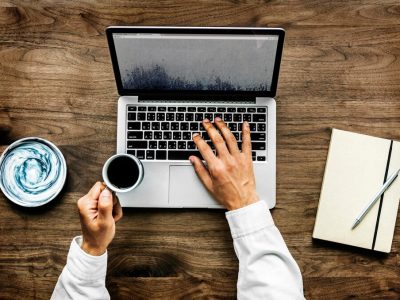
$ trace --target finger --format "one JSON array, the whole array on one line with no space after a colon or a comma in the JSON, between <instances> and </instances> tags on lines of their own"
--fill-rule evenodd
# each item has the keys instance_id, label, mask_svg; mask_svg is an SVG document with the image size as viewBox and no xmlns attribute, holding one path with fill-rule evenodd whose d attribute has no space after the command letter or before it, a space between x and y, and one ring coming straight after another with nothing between
<instances>
[{"instance_id":1,"label":"finger","mask_svg":"<svg viewBox=\"0 0 400 300\"><path fill-rule=\"evenodd\" d=\"M210 147L202 138L198 133L194 133L192 138L202 156L207 163L212 163L212 161L216 159L216 158L213 152Z\"/></svg>"},{"instance_id":2,"label":"finger","mask_svg":"<svg viewBox=\"0 0 400 300\"><path fill-rule=\"evenodd\" d=\"M221 133L228 147L230 153L233 155L240 153L237 142L235 137L222 119L216 117L215 122L215 123L217 127Z\"/></svg>"},{"instance_id":3,"label":"finger","mask_svg":"<svg viewBox=\"0 0 400 300\"><path fill-rule=\"evenodd\" d=\"M110 218L112 218L113 206L113 196L110 190L106 188L101 192L101 193L99 197L98 207L99 217L100 220L106 220Z\"/></svg>"},{"instance_id":4,"label":"finger","mask_svg":"<svg viewBox=\"0 0 400 300\"><path fill-rule=\"evenodd\" d=\"M190 156L189 158L194 168L196 173L207 190L211 192L213 184L212 185L212 180L208 171L203 163L200 158L199 158L195 156Z\"/></svg>"},{"instance_id":5,"label":"finger","mask_svg":"<svg viewBox=\"0 0 400 300\"><path fill-rule=\"evenodd\" d=\"M249 125L247 121L246 120L243 124L242 129L242 153L244 153L247 155L251 156L251 144L250 129Z\"/></svg>"},{"instance_id":6,"label":"finger","mask_svg":"<svg viewBox=\"0 0 400 300\"><path fill-rule=\"evenodd\" d=\"M228 155L229 153L224 140L220 134L218 133L216 129L207 118L203 120L203 125L207 132L216 149L218 155ZM213 120L216 121L221 118L217 118Z\"/></svg>"},{"instance_id":7,"label":"finger","mask_svg":"<svg viewBox=\"0 0 400 300\"><path fill-rule=\"evenodd\" d=\"M115 194L114 197L114 202L113 211L114 221L117 222L122 218L123 214L122 208L119 201L118 197Z\"/></svg>"},{"instance_id":8,"label":"finger","mask_svg":"<svg viewBox=\"0 0 400 300\"><path fill-rule=\"evenodd\" d=\"M97 200L99 198L100 194L105 187L102 183L98 181L95 184L88 193L87 195L92 199L96 199Z\"/></svg>"}]
</instances>

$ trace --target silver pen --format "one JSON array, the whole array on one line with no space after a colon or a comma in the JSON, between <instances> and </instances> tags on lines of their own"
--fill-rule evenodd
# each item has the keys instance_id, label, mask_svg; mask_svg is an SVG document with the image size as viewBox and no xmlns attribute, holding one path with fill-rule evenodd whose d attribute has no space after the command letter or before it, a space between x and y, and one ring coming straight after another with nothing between
<instances>
[{"instance_id":1,"label":"silver pen","mask_svg":"<svg viewBox=\"0 0 400 300\"><path fill-rule=\"evenodd\" d=\"M353 230L353 229L357 227L364 218L369 211L381 196L390 186L398 176L400 172L400 168L390 176L378 192L370 202L357 217L351 229Z\"/></svg>"}]
</instances>

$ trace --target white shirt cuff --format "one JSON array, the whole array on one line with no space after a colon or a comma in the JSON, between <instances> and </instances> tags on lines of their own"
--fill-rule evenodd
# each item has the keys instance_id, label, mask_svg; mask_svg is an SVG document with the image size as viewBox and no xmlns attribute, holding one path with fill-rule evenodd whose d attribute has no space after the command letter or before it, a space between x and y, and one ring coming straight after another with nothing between
<instances>
[{"instance_id":1,"label":"white shirt cuff","mask_svg":"<svg viewBox=\"0 0 400 300\"><path fill-rule=\"evenodd\" d=\"M107 266L107 252L106 252L100 256L94 256L87 253L81 248L82 240L82 236L77 236L72 240L67 260L67 264L66 266L71 273L76 277L82 280L90 281L94 281L106 278Z\"/></svg>"},{"instance_id":2,"label":"white shirt cuff","mask_svg":"<svg viewBox=\"0 0 400 300\"><path fill-rule=\"evenodd\" d=\"M227 218L231 233L233 239L241 237L274 225L274 222L271 215L267 205L265 201L259 200L257 202L239 209L234 210L226 212L226 218Z\"/></svg>"}]
</instances>

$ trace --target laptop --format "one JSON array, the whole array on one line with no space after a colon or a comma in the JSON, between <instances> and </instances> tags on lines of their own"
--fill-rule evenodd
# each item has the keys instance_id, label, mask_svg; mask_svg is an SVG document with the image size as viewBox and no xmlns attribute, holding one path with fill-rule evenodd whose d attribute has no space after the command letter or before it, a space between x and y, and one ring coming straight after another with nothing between
<instances>
[{"instance_id":1,"label":"laptop","mask_svg":"<svg viewBox=\"0 0 400 300\"><path fill-rule=\"evenodd\" d=\"M131 192L118 194L122 207L202 208L222 208L204 188L188 159L190 155L201 156L192 140L193 133L200 133L210 146L215 150L201 122L205 118L212 120L218 116L225 120L241 146L241 131L243 121L249 121L252 141L252 155L258 195L271 208L275 206L276 182L276 103L274 98L276 91L284 38L284 29L266 28L197 27L159 27L115 26L106 28L107 38L117 87L119 93L117 127L117 153L127 153L135 155L142 161L144 168L144 178L140 186Z\"/></svg>"}]
</instances>

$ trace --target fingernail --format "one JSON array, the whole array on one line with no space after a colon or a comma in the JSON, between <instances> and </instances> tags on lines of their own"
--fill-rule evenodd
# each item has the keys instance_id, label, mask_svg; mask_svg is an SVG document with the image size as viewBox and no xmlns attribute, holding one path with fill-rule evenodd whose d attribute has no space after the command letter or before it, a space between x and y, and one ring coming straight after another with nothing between
<instances>
[{"instance_id":1,"label":"fingernail","mask_svg":"<svg viewBox=\"0 0 400 300\"><path fill-rule=\"evenodd\" d=\"M209 123L210 122L207 118L202 121L205 123Z\"/></svg>"},{"instance_id":2,"label":"fingernail","mask_svg":"<svg viewBox=\"0 0 400 300\"><path fill-rule=\"evenodd\" d=\"M245 120L244 125L247 127L249 127L249 123L246 121Z\"/></svg>"},{"instance_id":3,"label":"fingernail","mask_svg":"<svg viewBox=\"0 0 400 300\"><path fill-rule=\"evenodd\" d=\"M112 195L111 191L107 188L106 188L102 191L101 196L102 197L107 198L112 196Z\"/></svg>"},{"instance_id":4,"label":"fingernail","mask_svg":"<svg viewBox=\"0 0 400 300\"><path fill-rule=\"evenodd\" d=\"M191 155L189 158L189 161L192 163L190 164L194 164L194 159Z\"/></svg>"},{"instance_id":5,"label":"fingernail","mask_svg":"<svg viewBox=\"0 0 400 300\"><path fill-rule=\"evenodd\" d=\"M222 120L220 117L216 117L214 120L218 122Z\"/></svg>"},{"instance_id":6,"label":"fingernail","mask_svg":"<svg viewBox=\"0 0 400 300\"><path fill-rule=\"evenodd\" d=\"M198 133L194 133L192 136L193 139L195 137L198 136L200 135Z\"/></svg>"}]
</instances>

